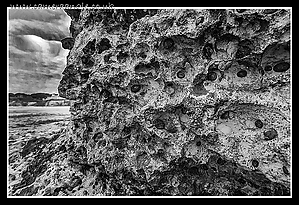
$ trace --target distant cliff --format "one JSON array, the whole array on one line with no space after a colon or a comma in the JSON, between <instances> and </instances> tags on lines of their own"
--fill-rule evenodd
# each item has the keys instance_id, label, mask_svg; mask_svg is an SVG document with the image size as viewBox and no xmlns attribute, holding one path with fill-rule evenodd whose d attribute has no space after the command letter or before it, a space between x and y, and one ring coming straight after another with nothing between
<instances>
[{"instance_id":1,"label":"distant cliff","mask_svg":"<svg viewBox=\"0 0 299 205\"><path fill-rule=\"evenodd\" d=\"M9 93L9 106L68 106L70 105L70 101L66 99L59 97L58 94L40 93L27 94L23 93Z\"/></svg>"}]
</instances>

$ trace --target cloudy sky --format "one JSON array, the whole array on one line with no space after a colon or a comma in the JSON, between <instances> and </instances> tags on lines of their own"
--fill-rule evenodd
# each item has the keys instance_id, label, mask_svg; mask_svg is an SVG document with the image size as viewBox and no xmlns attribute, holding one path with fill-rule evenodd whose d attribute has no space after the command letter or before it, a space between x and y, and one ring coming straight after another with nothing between
<instances>
[{"instance_id":1,"label":"cloudy sky","mask_svg":"<svg viewBox=\"0 0 299 205\"><path fill-rule=\"evenodd\" d=\"M61 45L60 40L70 35L69 31L70 19L62 9L51 10L45 9L11 9L9 12L9 57L9 91L14 93L18 92L31 93L40 92L57 93L57 88L61 78L61 74L66 64L66 57L69 51L62 48Z\"/></svg>"}]
</instances>

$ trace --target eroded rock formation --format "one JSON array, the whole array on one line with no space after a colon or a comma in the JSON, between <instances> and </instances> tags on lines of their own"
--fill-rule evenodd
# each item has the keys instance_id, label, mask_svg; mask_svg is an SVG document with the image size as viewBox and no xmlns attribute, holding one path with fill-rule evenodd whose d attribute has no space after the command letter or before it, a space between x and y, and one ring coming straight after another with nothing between
<instances>
[{"instance_id":1,"label":"eroded rock formation","mask_svg":"<svg viewBox=\"0 0 299 205\"><path fill-rule=\"evenodd\" d=\"M290 11L283 9L252 9L248 10L232 9L210 9L206 10L186 9L137 10L103 9L101 10L65 10L72 19L70 30L73 37L63 40L63 47L70 49L65 70L58 89L59 95L73 101L71 108L72 120L65 134L54 141L58 144L55 153L49 152L44 158L52 158L45 167L37 168L42 172L34 183L33 194L40 195L290 195ZM27 148L23 155L35 151ZM20 189L15 188L13 193L20 194Z\"/></svg>"}]
</instances>

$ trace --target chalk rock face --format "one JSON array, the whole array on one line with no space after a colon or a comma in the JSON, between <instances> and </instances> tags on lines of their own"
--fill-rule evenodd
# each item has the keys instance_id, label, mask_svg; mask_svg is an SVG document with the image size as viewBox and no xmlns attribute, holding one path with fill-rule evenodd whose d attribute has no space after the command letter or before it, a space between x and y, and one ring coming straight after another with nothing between
<instances>
[{"instance_id":1,"label":"chalk rock face","mask_svg":"<svg viewBox=\"0 0 299 205\"><path fill-rule=\"evenodd\" d=\"M55 186L60 188L56 194L79 195L290 195L290 18L290 11L283 9L274 10L260 9L237 10L233 9L222 10L216 9L201 10L191 9L133 10L113 9L87 10L65 10L72 19L70 30L74 41L67 59L67 65L58 89L60 96L72 100L71 110L72 120L64 137L65 153L61 159L67 161L74 176L68 184L72 188L80 184L79 188L69 190L58 180Z\"/></svg>"},{"instance_id":2,"label":"chalk rock face","mask_svg":"<svg viewBox=\"0 0 299 205\"><path fill-rule=\"evenodd\" d=\"M95 169L94 174L100 182L100 189L93 189L92 194L113 195L269 195L289 195L289 175L284 172L290 165L290 41L290 12L286 10L212 10L175 9L149 10L114 10L88 10L66 11L72 18L71 31L74 39L74 44L67 58L67 66L59 86L59 95L74 101L72 108L72 132L70 136L74 159ZM263 125L255 125L256 120L262 121ZM225 111L227 116L221 116Z\"/></svg>"}]
</instances>

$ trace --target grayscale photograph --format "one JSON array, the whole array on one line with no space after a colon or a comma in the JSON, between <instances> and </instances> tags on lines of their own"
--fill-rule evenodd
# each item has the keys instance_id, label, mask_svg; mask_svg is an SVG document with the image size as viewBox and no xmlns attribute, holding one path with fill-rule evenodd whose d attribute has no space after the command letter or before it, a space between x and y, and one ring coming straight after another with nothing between
<instances>
[{"instance_id":1,"label":"grayscale photograph","mask_svg":"<svg viewBox=\"0 0 299 205\"><path fill-rule=\"evenodd\" d=\"M292 197L291 120L291 75L292 71L291 58L291 7L202 8L198 7L166 8L161 7L127 8L73 7L75 8L38 9L30 8L26 9L8 8L7 89L7 197L59 198L82 197L140 197L237 198L241 197L250 198L277 197L288 198Z\"/></svg>"}]
</instances>

